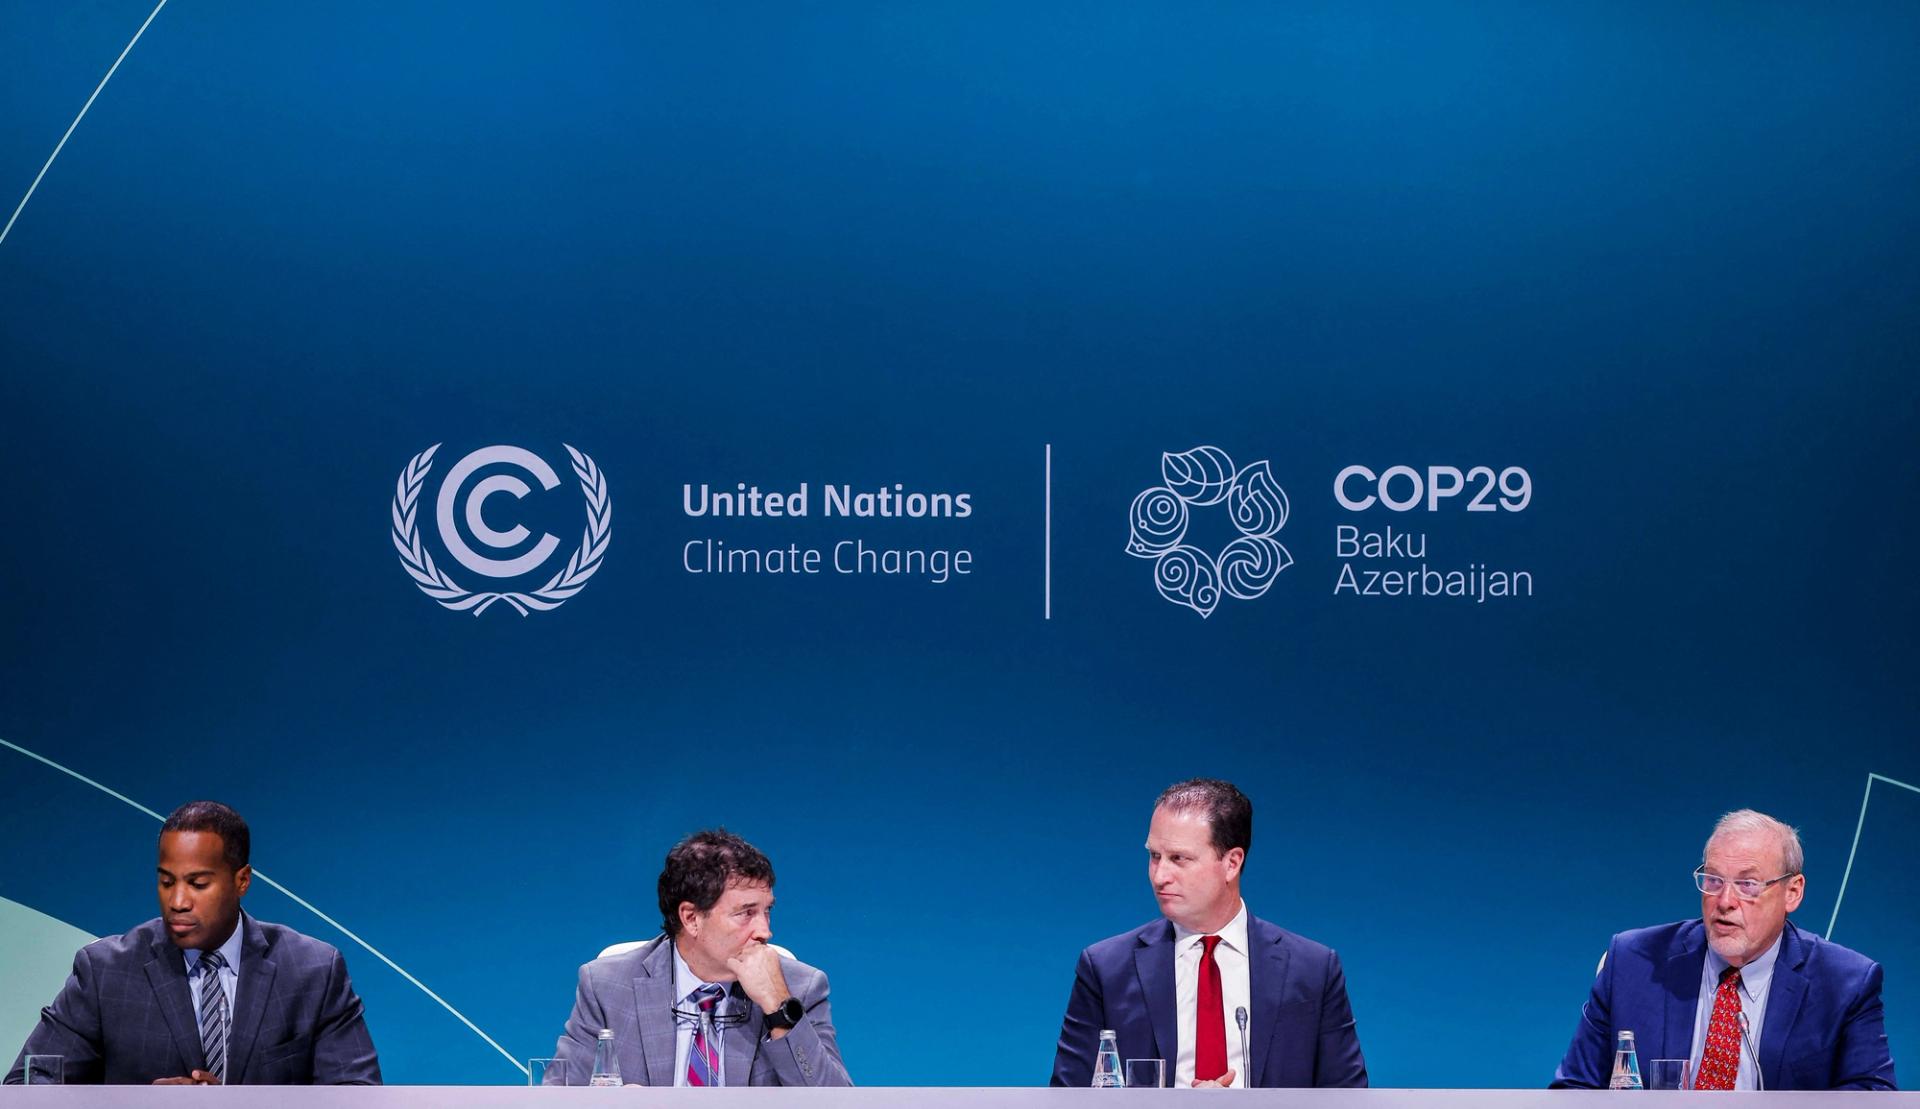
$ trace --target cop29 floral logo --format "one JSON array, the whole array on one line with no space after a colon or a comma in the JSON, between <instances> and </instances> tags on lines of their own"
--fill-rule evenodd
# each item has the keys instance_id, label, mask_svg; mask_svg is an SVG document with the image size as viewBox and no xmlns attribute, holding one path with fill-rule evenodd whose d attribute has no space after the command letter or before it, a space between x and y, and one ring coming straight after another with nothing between
<instances>
[{"instance_id":1,"label":"cop29 floral logo","mask_svg":"<svg viewBox=\"0 0 1920 1109\"><path fill-rule=\"evenodd\" d=\"M397 482L391 508L393 542L404 570L421 591L447 609L481 614L498 601L520 613L554 610L578 593L599 568L610 544L611 504L605 477L591 457L564 443L585 504L585 520L580 542L564 565L538 586L531 586L547 568L561 544L560 538L547 532L534 541L532 532L521 524L502 530L490 523L485 512L488 500L503 495L521 501L534 491L520 475L531 476L545 492L559 487L562 479L542 457L517 446L496 445L475 450L452 465L441 479L432 520L441 545L462 570L505 584L512 579L529 579L519 588L469 589L442 569L422 540L418 504L441 444L434 444L411 458ZM496 558L475 549L476 545L502 554Z\"/></svg>"},{"instance_id":2,"label":"cop29 floral logo","mask_svg":"<svg viewBox=\"0 0 1920 1109\"><path fill-rule=\"evenodd\" d=\"M1231 457L1219 447L1204 445L1183 452L1162 454L1162 484L1140 492L1131 503L1128 554L1153 561L1153 581L1164 599L1209 618L1224 596L1244 601L1260 598L1294 559L1273 536L1285 526L1289 507L1286 492L1274 479L1267 459L1237 469ZM1186 542L1192 511L1222 506L1237 534L1215 555Z\"/></svg>"}]
</instances>

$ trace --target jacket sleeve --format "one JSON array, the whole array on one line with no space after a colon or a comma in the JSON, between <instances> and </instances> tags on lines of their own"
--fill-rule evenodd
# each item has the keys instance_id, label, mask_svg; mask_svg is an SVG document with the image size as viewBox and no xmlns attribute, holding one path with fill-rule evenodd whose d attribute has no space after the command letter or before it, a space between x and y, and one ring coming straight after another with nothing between
<instances>
[{"instance_id":1,"label":"jacket sleeve","mask_svg":"<svg viewBox=\"0 0 1920 1109\"><path fill-rule=\"evenodd\" d=\"M1897 1090L1893 1064L1885 1031L1882 997L1883 970L1878 963L1871 963L1843 1019L1835 1052L1834 1089Z\"/></svg>"},{"instance_id":2,"label":"jacket sleeve","mask_svg":"<svg viewBox=\"0 0 1920 1109\"><path fill-rule=\"evenodd\" d=\"M1605 1088L1611 1070L1612 1006L1612 973L1618 941L1617 935L1602 960L1588 999L1583 1007L1580 1023L1550 1085L1554 1089L1580 1088L1593 1089Z\"/></svg>"},{"instance_id":3,"label":"jacket sleeve","mask_svg":"<svg viewBox=\"0 0 1920 1109\"><path fill-rule=\"evenodd\" d=\"M24 1082L25 1056L49 1054L64 1056L64 1082L71 1084L101 1083L104 1078L102 1051L103 1037L94 970L89 949L83 947L76 955L71 974L51 1004L42 1010L39 1023L30 1034L4 1081L9 1086Z\"/></svg>"},{"instance_id":4,"label":"jacket sleeve","mask_svg":"<svg viewBox=\"0 0 1920 1109\"><path fill-rule=\"evenodd\" d=\"M1092 1080L1093 1063L1105 1010L1102 987L1089 949L1082 952L1076 967L1075 978L1063 1020L1050 1085L1057 1087L1090 1087Z\"/></svg>"},{"instance_id":5,"label":"jacket sleeve","mask_svg":"<svg viewBox=\"0 0 1920 1109\"><path fill-rule=\"evenodd\" d=\"M1368 1077L1341 965L1336 953L1329 952L1326 986L1323 994L1317 1053L1314 1071L1314 1086L1319 1087L1368 1087ZM1250 1080L1243 1076L1240 1082L1244 1085Z\"/></svg>"},{"instance_id":6,"label":"jacket sleeve","mask_svg":"<svg viewBox=\"0 0 1920 1109\"><path fill-rule=\"evenodd\" d=\"M565 1024L554 1051L556 1062L547 1075L546 1085L586 1086L589 1080L600 1029L607 1026L604 1008L595 991L590 974L590 963L580 967L575 1004ZM644 1082L644 1076L622 1076L629 1083Z\"/></svg>"},{"instance_id":7,"label":"jacket sleeve","mask_svg":"<svg viewBox=\"0 0 1920 1109\"><path fill-rule=\"evenodd\" d=\"M314 1030L313 1081L318 1084L380 1085L382 1081L377 1054L364 1018L364 1006L353 989L343 957L335 950L327 972L328 978L318 1021Z\"/></svg>"},{"instance_id":8,"label":"jacket sleeve","mask_svg":"<svg viewBox=\"0 0 1920 1109\"><path fill-rule=\"evenodd\" d=\"M796 992L806 1010L800 1022L779 1039L763 1041L756 1055L755 1071L760 1071L762 1059L772 1069L773 1076L769 1084L789 1086L844 1087L853 1085L838 1048L836 1032L832 1022L827 975L810 967L812 974ZM792 970L795 964L788 963L787 969Z\"/></svg>"}]
</instances>

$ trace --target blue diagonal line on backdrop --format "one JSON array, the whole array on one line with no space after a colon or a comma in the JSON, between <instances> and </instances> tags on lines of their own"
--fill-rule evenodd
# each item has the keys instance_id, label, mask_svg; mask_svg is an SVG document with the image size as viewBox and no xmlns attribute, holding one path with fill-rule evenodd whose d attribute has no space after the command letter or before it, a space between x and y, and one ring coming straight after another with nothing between
<instances>
[{"instance_id":1,"label":"blue diagonal line on backdrop","mask_svg":"<svg viewBox=\"0 0 1920 1109\"><path fill-rule=\"evenodd\" d=\"M516 1059L469 1019L414 976L338 921L256 868L253 873L254 877L281 893L322 920L389 967L447 1011L477 1035L524 1075L529 1073L527 1067ZM159 821L165 821L161 814L74 770L0 737L0 745L71 777Z\"/></svg>"},{"instance_id":2,"label":"blue diagonal line on backdrop","mask_svg":"<svg viewBox=\"0 0 1920 1109\"><path fill-rule=\"evenodd\" d=\"M4 228L0 228L0 244L4 242L29 200L79 124L124 60L166 4L167 0L160 1L139 28L96 87L55 147L8 220Z\"/></svg>"},{"instance_id":3,"label":"blue diagonal line on backdrop","mask_svg":"<svg viewBox=\"0 0 1920 1109\"><path fill-rule=\"evenodd\" d=\"M1920 794L1920 787L1876 773L1870 772L1856 828L1856 832L1836 898L1835 904L1825 936L1828 940L1832 939L1834 928L1861 839L1874 782L1879 781Z\"/></svg>"}]
</instances>

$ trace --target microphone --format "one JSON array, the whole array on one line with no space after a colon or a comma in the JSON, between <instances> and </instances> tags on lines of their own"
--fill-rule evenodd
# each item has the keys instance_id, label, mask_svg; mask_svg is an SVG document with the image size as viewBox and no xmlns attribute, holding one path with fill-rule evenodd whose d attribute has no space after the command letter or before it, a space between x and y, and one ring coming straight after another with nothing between
<instances>
[{"instance_id":1,"label":"microphone","mask_svg":"<svg viewBox=\"0 0 1920 1109\"><path fill-rule=\"evenodd\" d=\"M706 1043L713 1046L715 1052L723 1058L723 1046L716 1035L716 1024L714 1011L710 1009L702 1009L700 1013L701 1031Z\"/></svg>"},{"instance_id":2,"label":"microphone","mask_svg":"<svg viewBox=\"0 0 1920 1109\"><path fill-rule=\"evenodd\" d=\"M1760 1063L1753 1045L1748 1014L1743 1010L1738 1015L1739 1024L1741 1032L1741 1043L1753 1065L1757 1091L1765 1092L1764 1076L1761 1071Z\"/></svg>"},{"instance_id":3,"label":"microphone","mask_svg":"<svg viewBox=\"0 0 1920 1109\"><path fill-rule=\"evenodd\" d=\"M1248 1011L1243 1005L1235 1009L1235 1018L1238 1028L1240 1042L1242 1067L1240 1074L1240 1083L1242 1088L1250 1088L1250 1069L1248 1061L1247 1031L1248 1023Z\"/></svg>"}]
</instances>

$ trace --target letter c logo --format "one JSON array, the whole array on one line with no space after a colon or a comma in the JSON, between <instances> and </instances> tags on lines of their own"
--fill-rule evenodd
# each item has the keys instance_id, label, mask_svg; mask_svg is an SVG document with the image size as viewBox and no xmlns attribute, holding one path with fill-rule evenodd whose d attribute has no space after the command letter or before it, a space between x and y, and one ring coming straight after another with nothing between
<instances>
[{"instance_id":1,"label":"letter c logo","mask_svg":"<svg viewBox=\"0 0 1920 1109\"><path fill-rule=\"evenodd\" d=\"M455 521L456 500L466 479L482 467L495 464L511 464L534 476L546 491L559 486L560 479L546 462L527 450L505 444L478 449L457 462L445 475L436 503L436 518L443 544L459 563L472 571L492 578L510 578L526 574L544 564L560 543L558 537L545 533L532 550L516 558L505 560L488 559L471 548L462 538ZM482 511L487 498L502 492L521 500L533 490L521 479L505 474L492 476L475 484L465 498L464 517L469 528L482 545L501 550L521 544L532 533L518 525L507 531L494 530L484 522Z\"/></svg>"}]
</instances>

